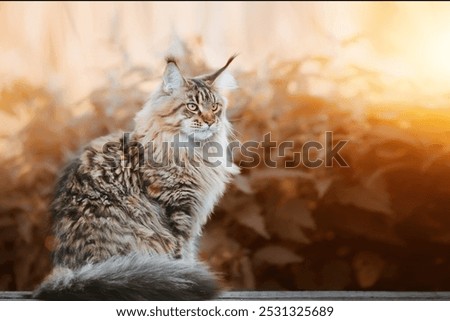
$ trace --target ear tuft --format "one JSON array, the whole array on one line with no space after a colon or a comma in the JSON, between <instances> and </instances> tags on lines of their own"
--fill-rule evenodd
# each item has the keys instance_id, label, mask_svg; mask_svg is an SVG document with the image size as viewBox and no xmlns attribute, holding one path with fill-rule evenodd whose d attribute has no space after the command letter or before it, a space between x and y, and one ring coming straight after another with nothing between
<instances>
[{"instance_id":1,"label":"ear tuft","mask_svg":"<svg viewBox=\"0 0 450 321\"><path fill-rule=\"evenodd\" d=\"M167 64L163 77L163 89L166 93L171 94L179 89L183 86L185 81L177 65L175 57L170 56L166 58Z\"/></svg>"},{"instance_id":2,"label":"ear tuft","mask_svg":"<svg viewBox=\"0 0 450 321\"><path fill-rule=\"evenodd\" d=\"M230 57L225 65L214 73L202 76L202 79L207 82L215 85L215 83L217 79L226 69L230 64L237 56L237 54L234 54L234 55ZM230 79L229 76L228 79Z\"/></svg>"},{"instance_id":3,"label":"ear tuft","mask_svg":"<svg viewBox=\"0 0 450 321\"><path fill-rule=\"evenodd\" d=\"M177 62L175 57L173 56L167 56L166 59L167 64L171 63L175 63L173 64L177 65Z\"/></svg>"}]
</instances>

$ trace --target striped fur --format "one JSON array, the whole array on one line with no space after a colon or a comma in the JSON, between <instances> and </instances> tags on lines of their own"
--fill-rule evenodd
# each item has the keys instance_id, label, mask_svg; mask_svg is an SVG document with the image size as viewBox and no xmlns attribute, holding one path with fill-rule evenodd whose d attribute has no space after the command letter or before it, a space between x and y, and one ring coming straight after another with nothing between
<instances>
[{"instance_id":1,"label":"striped fur","mask_svg":"<svg viewBox=\"0 0 450 321\"><path fill-rule=\"evenodd\" d=\"M203 226L232 176L238 172L236 166L226 164L226 155L216 157L221 163L217 166L212 166L202 153L202 146L209 142L219 143L225 152L231 127L225 115L226 100L212 83L201 77L184 79L174 59L168 59L162 83L135 118L136 125L134 131L127 137L117 133L93 140L65 169L58 183L54 200L51 206L55 244L53 255L54 271L33 294L36 299L107 300L207 299L214 297L217 292L213 276L196 259L196 244ZM179 139L187 141L192 136L199 147L192 153L185 148L178 150L170 144ZM143 157L151 154L151 160Z\"/></svg>"}]
</instances>

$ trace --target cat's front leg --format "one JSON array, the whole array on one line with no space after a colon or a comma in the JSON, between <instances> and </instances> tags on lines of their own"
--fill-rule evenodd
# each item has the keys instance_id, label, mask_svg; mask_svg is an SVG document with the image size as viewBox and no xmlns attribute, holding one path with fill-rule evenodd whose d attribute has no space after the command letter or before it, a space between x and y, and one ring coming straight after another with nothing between
<instances>
[{"instance_id":1,"label":"cat's front leg","mask_svg":"<svg viewBox=\"0 0 450 321\"><path fill-rule=\"evenodd\" d=\"M190 212L186 208L180 207L170 207L167 211L168 218L169 218L172 231L176 239L176 246L172 254L175 259L181 259L183 256L184 249L188 246L190 241L193 236L192 234L193 230L193 218Z\"/></svg>"}]
</instances>

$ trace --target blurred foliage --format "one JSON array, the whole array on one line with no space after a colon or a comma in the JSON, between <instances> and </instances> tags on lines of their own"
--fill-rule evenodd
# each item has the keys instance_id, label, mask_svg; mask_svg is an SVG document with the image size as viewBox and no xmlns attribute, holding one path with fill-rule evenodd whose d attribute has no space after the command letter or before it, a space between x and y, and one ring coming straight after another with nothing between
<instances>
[{"instance_id":1,"label":"blurred foliage","mask_svg":"<svg viewBox=\"0 0 450 321\"><path fill-rule=\"evenodd\" d=\"M277 169L260 165L254 168L245 168L229 188L206 227L202 241L201 255L221 276L225 287L234 289L333 290L367 289L386 290L450 290L450 115L450 109L428 109L415 103L370 105L364 98L364 93L375 81L380 91L390 91L377 82L378 75L371 76L360 70L350 78L326 79L333 87L326 95L313 95L311 89L311 80L320 78L329 61L323 57L309 57L301 61L271 61L261 70L236 73L241 88L231 94L229 115L240 141L255 140L260 142L269 131L276 142L293 141L297 151L306 141L324 142L325 132L332 131L334 141L349 140L340 153L350 166L283 168L284 161L291 159L292 152L277 160ZM18 80L0 93L0 110L5 119L20 119L23 123L17 131L0 137L0 290L30 290L49 272L52 241L49 232L48 206L58 172L70 156L92 139L116 130L126 130L131 127L133 117L147 97L148 91L159 78L158 74L139 66L128 69L118 68L110 73L110 80L104 87L93 90L89 97L76 105L61 105L57 94L43 88L37 88ZM180 64L187 74L203 73L207 68L200 57L186 47ZM352 100L340 94L350 81L369 85L359 87L360 93ZM312 63L318 67L315 73L306 72L304 67ZM236 154L236 163L242 159Z\"/></svg>"}]
</instances>

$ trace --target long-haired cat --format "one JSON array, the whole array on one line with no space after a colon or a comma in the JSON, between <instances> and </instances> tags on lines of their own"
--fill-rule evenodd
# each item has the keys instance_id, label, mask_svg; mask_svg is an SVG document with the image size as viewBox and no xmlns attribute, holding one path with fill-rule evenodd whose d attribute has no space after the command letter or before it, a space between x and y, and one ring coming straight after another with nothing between
<instances>
[{"instance_id":1,"label":"long-haired cat","mask_svg":"<svg viewBox=\"0 0 450 321\"><path fill-rule=\"evenodd\" d=\"M203 226L232 176L238 172L237 166L227 162L226 151L231 128L226 116L227 99L222 94L222 88L235 86L234 78L224 71L235 57L233 55L222 68L211 74L185 79L173 58L168 58L162 82L135 118L135 128L127 137L118 133L96 139L86 146L80 155L67 166L57 184L56 194L51 206L55 244L53 255L54 270L33 293L33 298L53 300L193 300L213 298L218 292L214 275L196 258L197 242ZM212 160L205 158L203 147L208 144L216 148L216 157Z\"/></svg>"}]
</instances>

